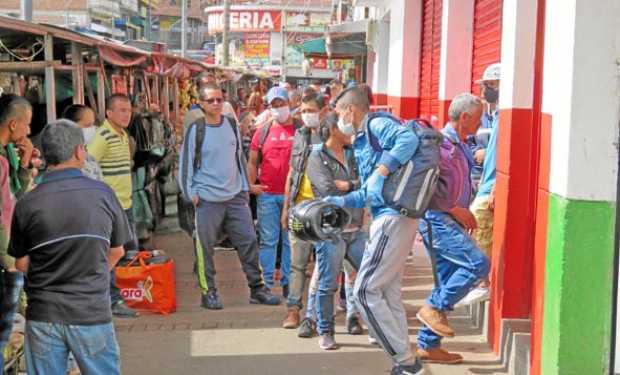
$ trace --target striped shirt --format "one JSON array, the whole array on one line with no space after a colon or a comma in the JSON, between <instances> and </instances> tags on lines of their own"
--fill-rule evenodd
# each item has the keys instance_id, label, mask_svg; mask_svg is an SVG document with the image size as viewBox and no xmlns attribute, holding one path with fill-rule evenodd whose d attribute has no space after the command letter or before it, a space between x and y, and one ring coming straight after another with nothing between
<instances>
[{"instance_id":1,"label":"striped shirt","mask_svg":"<svg viewBox=\"0 0 620 375\"><path fill-rule=\"evenodd\" d=\"M122 208L126 210L132 207L132 190L131 167L131 158L129 142L129 138L126 132L118 133L107 120L98 129L95 137L88 146L88 153L93 156L101 168L103 176L103 181L112 188L121 204Z\"/></svg>"}]
</instances>

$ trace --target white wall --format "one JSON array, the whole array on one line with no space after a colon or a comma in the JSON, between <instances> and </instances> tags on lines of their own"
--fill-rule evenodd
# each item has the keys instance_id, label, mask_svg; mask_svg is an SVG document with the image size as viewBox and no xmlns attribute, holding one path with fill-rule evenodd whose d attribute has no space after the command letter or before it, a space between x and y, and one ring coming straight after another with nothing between
<instances>
[{"instance_id":1,"label":"white wall","mask_svg":"<svg viewBox=\"0 0 620 375\"><path fill-rule=\"evenodd\" d=\"M502 77L500 91L500 108L532 108L533 102L534 72L534 63L536 44L537 0L504 0L503 3L501 73Z\"/></svg>"},{"instance_id":2,"label":"white wall","mask_svg":"<svg viewBox=\"0 0 620 375\"><path fill-rule=\"evenodd\" d=\"M390 5L389 54L389 72L387 92L389 96L400 97L419 97L419 84L418 80L420 69L420 55L422 12L422 0L391 0Z\"/></svg>"},{"instance_id":3,"label":"white wall","mask_svg":"<svg viewBox=\"0 0 620 375\"><path fill-rule=\"evenodd\" d=\"M471 67L473 43L473 30L474 0L443 0L441 39L440 74L439 93L439 100L450 100L459 93L466 92L470 92L471 84Z\"/></svg>"},{"instance_id":4,"label":"white wall","mask_svg":"<svg viewBox=\"0 0 620 375\"><path fill-rule=\"evenodd\" d=\"M570 199L601 201L615 201L618 157L618 126L620 106L620 92L618 60L620 53L618 37L618 22L620 15L617 0L596 0L596 7L591 0L553 0L547 2L546 17L544 81L543 94L543 112L552 115L551 164L550 191Z\"/></svg>"}]
</instances>

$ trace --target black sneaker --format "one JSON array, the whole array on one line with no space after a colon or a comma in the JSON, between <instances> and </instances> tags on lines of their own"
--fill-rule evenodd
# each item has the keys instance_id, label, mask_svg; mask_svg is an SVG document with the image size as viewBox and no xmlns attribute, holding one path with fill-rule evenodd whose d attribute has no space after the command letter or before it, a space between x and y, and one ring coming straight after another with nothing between
<instances>
[{"instance_id":1,"label":"black sneaker","mask_svg":"<svg viewBox=\"0 0 620 375\"><path fill-rule=\"evenodd\" d=\"M128 307L123 300L120 300L112 304L112 313L115 317L124 318L134 318L139 316L138 312Z\"/></svg>"},{"instance_id":2,"label":"black sneaker","mask_svg":"<svg viewBox=\"0 0 620 375\"><path fill-rule=\"evenodd\" d=\"M275 306L280 304L282 302L278 296L271 294L268 288L264 287L257 288L251 291L250 302L252 304L259 304L270 305Z\"/></svg>"},{"instance_id":3,"label":"black sneaker","mask_svg":"<svg viewBox=\"0 0 620 375\"><path fill-rule=\"evenodd\" d=\"M308 318L304 318L301 323L299 327L298 333L298 337L303 338L310 338L314 337L317 333L316 329L316 325L314 321L312 319Z\"/></svg>"},{"instance_id":4,"label":"black sneaker","mask_svg":"<svg viewBox=\"0 0 620 375\"><path fill-rule=\"evenodd\" d=\"M391 371L391 375L420 375L424 374L424 368L421 362L416 358L415 363L411 365L405 365L399 364L394 366Z\"/></svg>"},{"instance_id":5,"label":"black sneaker","mask_svg":"<svg viewBox=\"0 0 620 375\"><path fill-rule=\"evenodd\" d=\"M207 309L212 310L219 310L223 309L223 305L219 298L218 293L217 295L217 290L209 290L205 296L204 293L201 297L201 306Z\"/></svg>"},{"instance_id":6,"label":"black sneaker","mask_svg":"<svg viewBox=\"0 0 620 375\"><path fill-rule=\"evenodd\" d=\"M347 332L351 335L359 335L363 334L363 328L357 316L352 316L347 319L346 324Z\"/></svg>"},{"instance_id":7,"label":"black sneaker","mask_svg":"<svg viewBox=\"0 0 620 375\"><path fill-rule=\"evenodd\" d=\"M282 287L282 295L284 299L287 299L289 294L289 285L287 284L283 286Z\"/></svg>"}]
</instances>

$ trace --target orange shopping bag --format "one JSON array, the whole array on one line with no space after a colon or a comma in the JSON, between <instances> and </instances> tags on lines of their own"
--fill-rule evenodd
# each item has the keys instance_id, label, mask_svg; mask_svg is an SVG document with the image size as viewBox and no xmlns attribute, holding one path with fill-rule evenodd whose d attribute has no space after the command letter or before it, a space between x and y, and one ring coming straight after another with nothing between
<instances>
[{"instance_id":1,"label":"orange shopping bag","mask_svg":"<svg viewBox=\"0 0 620 375\"><path fill-rule=\"evenodd\" d=\"M176 298L175 267L172 258L160 264L149 264L149 259L153 256L147 252L139 252L126 266L116 266L116 284L120 291L123 298L128 306L139 310L167 314L174 312L176 309Z\"/></svg>"}]
</instances>

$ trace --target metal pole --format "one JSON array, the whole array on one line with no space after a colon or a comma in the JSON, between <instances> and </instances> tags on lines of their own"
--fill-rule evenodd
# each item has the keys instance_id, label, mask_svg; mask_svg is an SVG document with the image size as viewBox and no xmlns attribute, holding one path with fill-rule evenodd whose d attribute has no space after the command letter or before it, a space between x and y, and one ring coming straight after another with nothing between
<instances>
[{"instance_id":1,"label":"metal pole","mask_svg":"<svg viewBox=\"0 0 620 375\"><path fill-rule=\"evenodd\" d=\"M144 38L148 41L152 41L152 26L151 11L151 7L150 2L147 6L147 26L145 29L146 38Z\"/></svg>"},{"instance_id":2,"label":"metal pole","mask_svg":"<svg viewBox=\"0 0 620 375\"><path fill-rule=\"evenodd\" d=\"M182 57L186 57L187 40L186 40L187 18L187 0L182 0L181 7L182 7L181 12L181 55Z\"/></svg>"},{"instance_id":3,"label":"metal pole","mask_svg":"<svg viewBox=\"0 0 620 375\"><path fill-rule=\"evenodd\" d=\"M32 0L21 0L20 9L21 19L26 20L24 21L32 22L33 14L33 4Z\"/></svg>"},{"instance_id":4,"label":"metal pole","mask_svg":"<svg viewBox=\"0 0 620 375\"><path fill-rule=\"evenodd\" d=\"M44 38L44 56L45 60L48 64L45 68L45 83L46 105L47 120L48 122L56 120L56 107L55 84L55 72L53 64L53 38L51 34L46 34Z\"/></svg>"},{"instance_id":5,"label":"metal pole","mask_svg":"<svg viewBox=\"0 0 620 375\"><path fill-rule=\"evenodd\" d=\"M281 75L282 81L286 81L286 53L287 43L286 20L286 11L282 9L281 14L281 37L282 41L281 46Z\"/></svg>"},{"instance_id":6,"label":"metal pole","mask_svg":"<svg viewBox=\"0 0 620 375\"><path fill-rule=\"evenodd\" d=\"M224 0L223 23L222 44L223 42L223 65L227 67L230 63L229 41L230 23L230 0Z\"/></svg>"}]
</instances>

